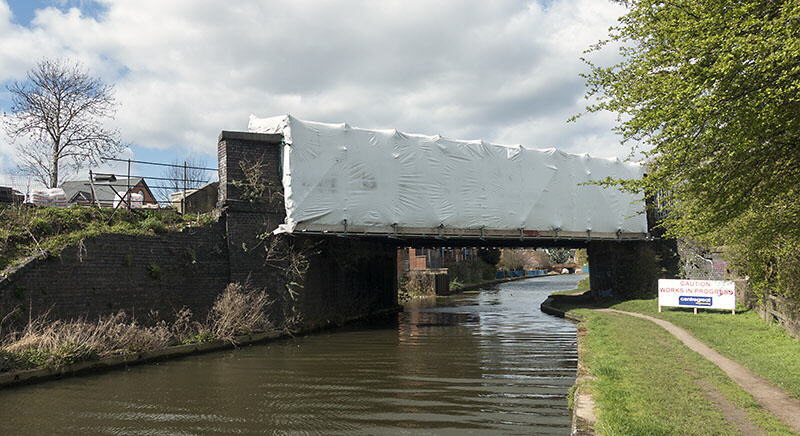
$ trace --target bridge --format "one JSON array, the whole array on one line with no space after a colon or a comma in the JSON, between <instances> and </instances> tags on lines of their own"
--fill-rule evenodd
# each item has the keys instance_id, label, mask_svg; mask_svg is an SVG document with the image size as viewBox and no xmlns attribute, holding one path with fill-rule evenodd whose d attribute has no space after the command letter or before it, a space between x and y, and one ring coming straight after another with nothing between
<instances>
[{"instance_id":1,"label":"bridge","mask_svg":"<svg viewBox=\"0 0 800 436\"><path fill-rule=\"evenodd\" d=\"M218 206L224 211L232 266L241 271L240 278L276 283L264 267L264 256L251 248L263 245L264 232L292 240L299 247L318 247L309 262L306 289L315 289L305 308L314 313L314 305L345 304L352 287L361 289L359 299L370 292L383 295L380 305L396 301L396 247L423 247L462 246L587 248L592 271L591 287L594 292L622 297L654 290L657 277L666 269L674 269L674 254L669 242L652 237L642 198L588 182L607 178L641 178L641 167L611 159L475 141L450 140L439 136L412 135L392 130L355 129L345 124L314 123L285 116L266 119L251 118L248 132L222 131L218 143L220 182ZM256 199L249 190L255 183L267 188Z\"/></svg>"}]
</instances>

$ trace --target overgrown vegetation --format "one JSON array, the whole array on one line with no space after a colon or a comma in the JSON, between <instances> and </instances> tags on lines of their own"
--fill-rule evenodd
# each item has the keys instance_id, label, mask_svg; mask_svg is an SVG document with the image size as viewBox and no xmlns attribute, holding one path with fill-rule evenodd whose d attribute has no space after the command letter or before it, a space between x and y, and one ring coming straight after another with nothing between
<instances>
[{"instance_id":1,"label":"overgrown vegetation","mask_svg":"<svg viewBox=\"0 0 800 436\"><path fill-rule=\"evenodd\" d=\"M263 204L268 208L282 207L283 203L283 189L281 184L273 181L267 176L266 167L267 169L266 156L262 156L258 159L245 159L240 162L240 166L243 176L243 180L235 180L231 182L233 186L240 190L241 198L253 203Z\"/></svg>"},{"instance_id":2,"label":"overgrown vegetation","mask_svg":"<svg viewBox=\"0 0 800 436\"><path fill-rule=\"evenodd\" d=\"M231 283L217 298L205 322L194 321L190 310L185 308L177 313L173 322L160 321L148 326L143 325L122 312L91 322L86 320L64 321L51 321L44 317L31 321L23 330L6 334L0 343L0 371L52 367L117 355L162 349L172 345L221 340L235 343L237 336L258 332L272 331L276 326L267 318L267 311L272 302L264 290L252 290L238 283Z\"/></svg>"},{"instance_id":3,"label":"overgrown vegetation","mask_svg":"<svg viewBox=\"0 0 800 436\"><path fill-rule=\"evenodd\" d=\"M435 295L434 282L434 275L420 271L409 271L407 275L400 280L399 286L398 297L400 301L404 301L414 297Z\"/></svg>"},{"instance_id":4,"label":"overgrown vegetation","mask_svg":"<svg viewBox=\"0 0 800 436\"><path fill-rule=\"evenodd\" d=\"M268 330L272 329L272 324L267 318L267 310L272 303L265 291L249 291L239 283L231 283L226 289L216 300L209 314L206 326L200 333L207 333L210 337L233 342L236 336L255 332Z\"/></svg>"},{"instance_id":5,"label":"overgrown vegetation","mask_svg":"<svg viewBox=\"0 0 800 436\"><path fill-rule=\"evenodd\" d=\"M772 293L800 301L800 169L800 53L800 3L789 1L755 0L732 2L726 0L696 1L619 0L629 9L612 31L609 40L594 46L590 52L611 45L619 47L621 62L610 66L593 66L587 78L592 111L608 110L619 115L617 131L626 139L643 146L648 176L641 181L606 181L650 196L661 209L668 236L687 237L712 246L724 246L734 271L749 279L751 289L760 295Z\"/></svg>"},{"instance_id":6,"label":"overgrown vegetation","mask_svg":"<svg viewBox=\"0 0 800 436\"><path fill-rule=\"evenodd\" d=\"M268 231L258 236L264 245L265 255L265 266L273 270L278 274L279 280L283 285L282 289L273 290L281 299L279 306L287 331L289 331L303 322L302 312L300 308L300 294L305 285L306 274L310 266L310 258L320 253L319 242L299 241L293 239L286 235L276 235Z\"/></svg>"},{"instance_id":7,"label":"overgrown vegetation","mask_svg":"<svg viewBox=\"0 0 800 436\"><path fill-rule=\"evenodd\" d=\"M126 209L117 209L74 206L67 208L30 207L32 206L7 206L0 208L0 271L29 256L47 256L59 254L62 249L69 245L78 243L88 237L108 234L152 235L169 230L177 230L190 225L205 225L212 219L207 215L188 217L165 211L143 209L130 211Z\"/></svg>"},{"instance_id":8,"label":"overgrown vegetation","mask_svg":"<svg viewBox=\"0 0 800 436\"><path fill-rule=\"evenodd\" d=\"M477 284L489 280L495 279L496 268L495 265L488 263L483 259L479 258L445 264L450 280L461 287Z\"/></svg>"}]
</instances>

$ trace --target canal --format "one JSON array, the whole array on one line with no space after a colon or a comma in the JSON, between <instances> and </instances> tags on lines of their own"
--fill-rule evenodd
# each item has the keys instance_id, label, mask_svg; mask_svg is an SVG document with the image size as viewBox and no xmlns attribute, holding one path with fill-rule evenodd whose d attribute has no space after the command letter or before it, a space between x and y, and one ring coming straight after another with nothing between
<instances>
[{"instance_id":1,"label":"canal","mask_svg":"<svg viewBox=\"0 0 800 436\"><path fill-rule=\"evenodd\" d=\"M541 313L538 306L550 292L575 288L581 276L567 275L520 280L480 291L429 301L415 301L395 318L232 351L209 354L0 391L0 434L254 434L569 434L570 419L565 396L573 383L577 358L574 324Z\"/></svg>"}]
</instances>

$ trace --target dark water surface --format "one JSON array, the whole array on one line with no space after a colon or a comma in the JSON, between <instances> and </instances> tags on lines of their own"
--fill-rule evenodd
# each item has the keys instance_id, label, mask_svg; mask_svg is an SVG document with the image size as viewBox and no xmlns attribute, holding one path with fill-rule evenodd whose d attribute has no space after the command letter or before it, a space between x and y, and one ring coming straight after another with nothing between
<instances>
[{"instance_id":1,"label":"dark water surface","mask_svg":"<svg viewBox=\"0 0 800 436\"><path fill-rule=\"evenodd\" d=\"M220 352L0 391L0 434L126 434L155 435L228 433L233 434L569 434L569 415L566 405L566 392L574 381L577 356L573 323L541 313L538 305L551 291L573 289L581 276L540 277L503 284L494 288L433 301L418 301L395 319L225 352Z\"/></svg>"}]
</instances>

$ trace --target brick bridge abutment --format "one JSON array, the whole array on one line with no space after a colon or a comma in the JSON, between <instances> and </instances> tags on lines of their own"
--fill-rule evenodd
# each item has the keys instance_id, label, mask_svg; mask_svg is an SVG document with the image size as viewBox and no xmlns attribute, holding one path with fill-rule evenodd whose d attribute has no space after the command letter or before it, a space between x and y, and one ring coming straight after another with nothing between
<instances>
[{"instance_id":1,"label":"brick bridge abutment","mask_svg":"<svg viewBox=\"0 0 800 436\"><path fill-rule=\"evenodd\" d=\"M284 220L285 212L280 192L282 184L281 135L223 131L219 137L218 150L220 184L218 205L223 212L226 229L231 281L245 282L274 291L276 301L295 304L305 324L309 327L317 327L387 311L397 309L396 244L392 241L341 238L336 236L270 235ZM294 297L284 292L290 280L272 258L288 255L300 256L306 270L296 290L296 301L286 301ZM294 254L287 253L282 249L269 250L273 238L283 238ZM253 198L252 189L255 183L269 189L258 198Z\"/></svg>"}]
</instances>

